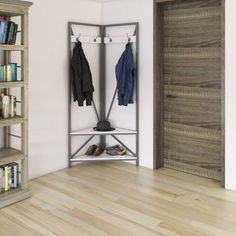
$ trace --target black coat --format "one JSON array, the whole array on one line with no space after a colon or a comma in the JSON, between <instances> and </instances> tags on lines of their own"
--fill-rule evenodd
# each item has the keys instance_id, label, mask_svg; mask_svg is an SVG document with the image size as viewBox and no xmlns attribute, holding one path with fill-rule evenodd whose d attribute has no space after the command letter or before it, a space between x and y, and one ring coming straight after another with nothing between
<instances>
[{"instance_id":1,"label":"black coat","mask_svg":"<svg viewBox=\"0 0 236 236\"><path fill-rule=\"evenodd\" d=\"M71 62L71 79L70 77L71 82L74 100L74 101L78 101L78 106L83 106L84 100L86 100L86 104L87 106L91 105L93 99L93 95L94 89L92 82L92 76L89 64L83 51L82 47L81 42L78 41L75 46L73 52L73 54Z\"/></svg>"}]
</instances>

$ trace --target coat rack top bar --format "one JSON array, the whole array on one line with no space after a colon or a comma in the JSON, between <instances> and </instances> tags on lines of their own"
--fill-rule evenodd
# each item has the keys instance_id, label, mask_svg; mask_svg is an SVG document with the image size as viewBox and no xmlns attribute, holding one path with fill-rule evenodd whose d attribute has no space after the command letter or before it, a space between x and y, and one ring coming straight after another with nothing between
<instances>
[{"instance_id":1,"label":"coat rack top bar","mask_svg":"<svg viewBox=\"0 0 236 236\"><path fill-rule=\"evenodd\" d=\"M103 26L96 24L85 23L73 22L68 22L68 24L72 26L73 25L79 25L88 26L95 27L99 27L99 28Z\"/></svg>"},{"instance_id":2,"label":"coat rack top bar","mask_svg":"<svg viewBox=\"0 0 236 236\"><path fill-rule=\"evenodd\" d=\"M104 38L104 42L105 44L120 43L128 43L128 42L132 43L136 43L136 36L113 36L108 36ZM71 41L72 43L76 43L78 40L82 43L100 44L102 43L102 38L100 37L84 36L80 36L74 35L72 36L71 37Z\"/></svg>"},{"instance_id":3,"label":"coat rack top bar","mask_svg":"<svg viewBox=\"0 0 236 236\"><path fill-rule=\"evenodd\" d=\"M104 38L104 42L105 44L120 43L126 43L130 42L131 43L136 43L136 36L117 36L111 37L113 36L108 36Z\"/></svg>"},{"instance_id":4,"label":"coat rack top bar","mask_svg":"<svg viewBox=\"0 0 236 236\"><path fill-rule=\"evenodd\" d=\"M136 26L140 24L137 22L132 22L130 23L126 23L114 24L102 25L105 27L116 27L125 26L136 25Z\"/></svg>"},{"instance_id":5,"label":"coat rack top bar","mask_svg":"<svg viewBox=\"0 0 236 236\"><path fill-rule=\"evenodd\" d=\"M83 36L78 36L75 35L71 36L71 41L72 43L76 43L78 40L82 43L90 43L97 44L101 44L102 40L101 37Z\"/></svg>"}]
</instances>

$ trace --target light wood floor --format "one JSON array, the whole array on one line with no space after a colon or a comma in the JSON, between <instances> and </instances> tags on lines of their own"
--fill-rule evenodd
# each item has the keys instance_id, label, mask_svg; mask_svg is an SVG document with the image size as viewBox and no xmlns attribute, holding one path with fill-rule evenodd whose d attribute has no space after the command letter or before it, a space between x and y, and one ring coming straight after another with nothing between
<instances>
[{"instance_id":1,"label":"light wood floor","mask_svg":"<svg viewBox=\"0 0 236 236\"><path fill-rule=\"evenodd\" d=\"M91 235L98 236L102 235L133 236L165 236L236 236L236 194L221 188L219 183L201 178L192 176L171 170L163 169L157 172L144 168L138 168L130 164L118 163L99 163L95 164L85 164L51 174L32 181L30 185L34 196L30 199L0 210L0 236L32 236L36 235L55 236L84 236Z\"/></svg>"}]
</instances>

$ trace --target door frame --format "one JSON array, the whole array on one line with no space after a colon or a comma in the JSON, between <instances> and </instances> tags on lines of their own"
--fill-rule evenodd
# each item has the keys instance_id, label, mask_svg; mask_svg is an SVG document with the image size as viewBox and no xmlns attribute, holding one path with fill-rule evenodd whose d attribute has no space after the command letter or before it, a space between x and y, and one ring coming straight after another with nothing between
<instances>
[{"instance_id":1,"label":"door frame","mask_svg":"<svg viewBox=\"0 0 236 236\"><path fill-rule=\"evenodd\" d=\"M162 35L162 27L163 17L160 5L165 2L175 2L179 0L153 0L153 59L153 123L153 165L154 169L158 169L164 167L164 160L163 156L164 148L164 137L163 113L164 115L163 108L164 95L163 82L163 43L161 35ZM225 185L225 0L221 0L222 7L221 16L222 21L221 22L222 29L221 34L222 47L221 54L221 106L221 137L222 141L221 148L221 166L222 174L221 181L223 188Z\"/></svg>"}]
</instances>

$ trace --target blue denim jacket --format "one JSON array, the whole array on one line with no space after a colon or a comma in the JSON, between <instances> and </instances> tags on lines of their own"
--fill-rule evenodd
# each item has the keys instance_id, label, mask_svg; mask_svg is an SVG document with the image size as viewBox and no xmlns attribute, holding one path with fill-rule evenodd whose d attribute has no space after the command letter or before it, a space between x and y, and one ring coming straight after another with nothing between
<instances>
[{"instance_id":1,"label":"blue denim jacket","mask_svg":"<svg viewBox=\"0 0 236 236\"><path fill-rule=\"evenodd\" d=\"M131 45L131 43L128 43L125 50L121 56L116 66L116 74L118 93L118 105L123 106L134 103L133 98L134 89L135 77L135 68L133 55Z\"/></svg>"}]
</instances>

